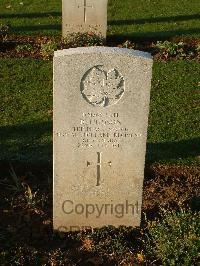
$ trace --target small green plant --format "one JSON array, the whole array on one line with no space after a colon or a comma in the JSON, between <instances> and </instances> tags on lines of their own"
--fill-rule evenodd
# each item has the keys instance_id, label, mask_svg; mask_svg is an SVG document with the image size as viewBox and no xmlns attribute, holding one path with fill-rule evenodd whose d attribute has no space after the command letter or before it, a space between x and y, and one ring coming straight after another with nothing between
<instances>
[{"instance_id":1,"label":"small green plant","mask_svg":"<svg viewBox=\"0 0 200 266\"><path fill-rule=\"evenodd\" d=\"M182 265L186 266L195 265L200 257L199 251L200 245L200 214L182 210L178 213L174 212L167 212L163 214L163 219L160 221L156 221L149 223L148 228L148 236L149 240L147 246L147 252L151 259L156 258L163 265Z\"/></svg>"},{"instance_id":2,"label":"small green plant","mask_svg":"<svg viewBox=\"0 0 200 266\"><path fill-rule=\"evenodd\" d=\"M6 260L6 256L8 252L2 251L0 253L0 265L6 265L7 261Z\"/></svg>"},{"instance_id":3,"label":"small green plant","mask_svg":"<svg viewBox=\"0 0 200 266\"><path fill-rule=\"evenodd\" d=\"M196 50L199 55L200 53L200 43L196 45Z\"/></svg>"},{"instance_id":4,"label":"small green plant","mask_svg":"<svg viewBox=\"0 0 200 266\"><path fill-rule=\"evenodd\" d=\"M10 26L8 25L0 24L0 41L5 41L7 36L10 31Z\"/></svg>"},{"instance_id":5,"label":"small green plant","mask_svg":"<svg viewBox=\"0 0 200 266\"><path fill-rule=\"evenodd\" d=\"M58 49L58 43L54 40L50 40L46 43L42 43L41 46L41 54L43 58L48 60L49 59L53 56L54 51Z\"/></svg>"},{"instance_id":6,"label":"small green plant","mask_svg":"<svg viewBox=\"0 0 200 266\"><path fill-rule=\"evenodd\" d=\"M132 42L128 40L126 41L122 44L122 48L133 49L135 48L135 44Z\"/></svg>"},{"instance_id":7,"label":"small green plant","mask_svg":"<svg viewBox=\"0 0 200 266\"><path fill-rule=\"evenodd\" d=\"M0 35L5 35L9 33L10 27L9 25L0 24Z\"/></svg>"},{"instance_id":8,"label":"small green plant","mask_svg":"<svg viewBox=\"0 0 200 266\"><path fill-rule=\"evenodd\" d=\"M94 246L94 250L97 252L106 252L108 251L111 255L111 253L122 254L129 251L127 240L128 236L131 232L132 229L124 226L118 227L120 228L116 228L113 226L108 226L100 229L94 230L90 237L93 241L95 245Z\"/></svg>"},{"instance_id":9,"label":"small green plant","mask_svg":"<svg viewBox=\"0 0 200 266\"><path fill-rule=\"evenodd\" d=\"M74 34L70 34L65 38L63 39L62 44L62 48L73 48L80 47L97 46L103 46L105 41L103 37L100 36L93 33L72 33Z\"/></svg>"},{"instance_id":10,"label":"small green plant","mask_svg":"<svg viewBox=\"0 0 200 266\"><path fill-rule=\"evenodd\" d=\"M33 46L30 44L20 44L16 46L16 49L17 53L25 52L29 52L29 53L33 51Z\"/></svg>"},{"instance_id":11,"label":"small green plant","mask_svg":"<svg viewBox=\"0 0 200 266\"><path fill-rule=\"evenodd\" d=\"M179 58L185 58L187 56L186 51L186 46L183 42L175 43L167 41L161 42L162 41L158 41L156 44L156 48L160 49L166 57L173 56L177 56Z\"/></svg>"},{"instance_id":12,"label":"small green plant","mask_svg":"<svg viewBox=\"0 0 200 266\"><path fill-rule=\"evenodd\" d=\"M26 184L26 186L24 183L25 191L24 195L27 203L27 207L35 207L37 200L36 201L36 196L37 192L35 192L33 193L30 187L28 187L30 186Z\"/></svg>"},{"instance_id":13,"label":"small green plant","mask_svg":"<svg viewBox=\"0 0 200 266\"><path fill-rule=\"evenodd\" d=\"M14 193L18 193L22 191L23 189L23 188L22 184L20 180L16 174L16 173L11 163L10 165L10 169L9 171L11 179L7 179L0 181L0 185L4 186L7 189L14 192Z\"/></svg>"}]
</instances>

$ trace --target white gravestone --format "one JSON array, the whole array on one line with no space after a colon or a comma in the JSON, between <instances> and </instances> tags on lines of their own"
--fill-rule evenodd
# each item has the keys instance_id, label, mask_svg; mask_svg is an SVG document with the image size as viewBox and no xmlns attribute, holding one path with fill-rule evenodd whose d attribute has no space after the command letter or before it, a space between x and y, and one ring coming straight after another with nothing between
<instances>
[{"instance_id":1,"label":"white gravestone","mask_svg":"<svg viewBox=\"0 0 200 266\"><path fill-rule=\"evenodd\" d=\"M107 0L62 0L62 32L63 37L68 37L66 36L72 33L94 33L103 37L106 37L107 25Z\"/></svg>"},{"instance_id":2,"label":"white gravestone","mask_svg":"<svg viewBox=\"0 0 200 266\"><path fill-rule=\"evenodd\" d=\"M125 49L100 47L89 47L64 50L55 52L54 61L54 228L63 231L79 230L90 227L99 227L107 225L114 225L139 226L141 217L142 192L144 171L149 105L152 70L152 57L147 53Z\"/></svg>"}]
</instances>

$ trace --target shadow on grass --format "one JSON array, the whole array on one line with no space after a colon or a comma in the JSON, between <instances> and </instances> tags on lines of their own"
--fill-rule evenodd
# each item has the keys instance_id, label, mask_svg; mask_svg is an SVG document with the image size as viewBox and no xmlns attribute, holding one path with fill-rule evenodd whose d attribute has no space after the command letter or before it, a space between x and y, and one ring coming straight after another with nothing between
<instances>
[{"instance_id":1,"label":"shadow on grass","mask_svg":"<svg viewBox=\"0 0 200 266\"><path fill-rule=\"evenodd\" d=\"M55 25L51 24L53 25L37 25L21 26L11 26L12 31L15 32L22 32L31 31L35 32L33 31L49 30L61 30L61 24L53 24Z\"/></svg>"},{"instance_id":2,"label":"shadow on grass","mask_svg":"<svg viewBox=\"0 0 200 266\"><path fill-rule=\"evenodd\" d=\"M108 38L108 42L123 42L127 40L138 41L150 41L165 40L173 37L182 36L188 36L192 34L200 34L200 28L193 28L189 29L182 29L166 31L162 31L142 32L126 32L121 34L117 34L109 35Z\"/></svg>"},{"instance_id":3,"label":"shadow on grass","mask_svg":"<svg viewBox=\"0 0 200 266\"><path fill-rule=\"evenodd\" d=\"M145 41L161 40L165 40L172 37L188 35L195 34L200 34L200 28L192 28L190 29L183 29L166 31L138 32L126 32L117 34L109 35L109 32L107 38L108 42L123 42L127 40L127 39L135 41L142 41L147 40ZM51 31L52 30L61 31L61 24L53 24L51 25L39 25L19 26L11 26L12 31L15 32L19 32L23 33L28 32L33 32L37 33L38 32L47 30Z\"/></svg>"},{"instance_id":4,"label":"shadow on grass","mask_svg":"<svg viewBox=\"0 0 200 266\"><path fill-rule=\"evenodd\" d=\"M150 18L138 19L120 20L112 20L107 23L112 26L123 25L138 25L148 23L152 23L167 22L171 22L186 21L191 20L200 19L200 14L194 14L190 15L183 15L167 17L160 17Z\"/></svg>"},{"instance_id":5,"label":"shadow on grass","mask_svg":"<svg viewBox=\"0 0 200 266\"><path fill-rule=\"evenodd\" d=\"M187 35L194 34L200 34L200 28L192 28L190 29L182 29L165 31L149 32L125 32L121 34L116 34L108 36L108 40L113 41L123 41L128 39L133 40L157 40L157 39L161 40L177 36ZM200 19L200 14L196 14L188 15L182 15L165 17L145 18L138 19L118 20L114 20L108 21L108 26L115 26L138 25L156 23L173 22L184 21L195 20ZM33 32L49 30L54 30L61 31L61 23L59 24L39 25L35 25L19 26L11 25L11 29L15 32L23 33L28 32ZM43 13L30 13L8 14L0 14L0 18L4 19L21 18L25 18L29 19L36 18L40 18L61 17L61 12L45 12Z\"/></svg>"},{"instance_id":6,"label":"shadow on grass","mask_svg":"<svg viewBox=\"0 0 200 266\"><path fill-rule=\"evenodd\" d=\"M186 21L191 20L200 19L200 15L198 12L197 14L185 15L172 16L164 17L144 18L138 19L118 20L112 20L108 21L108 24L111 25L129 25L136 24L138 25L148 23L168 22ZM2 19L9 18L35 18L54 17L61 17L63 13L59 12L44 12L42 13L19 13L9 14L11 13L5 14L0 14L0 18Z\"/></svg>"},{"instance_id":7,"label":"shadow on grass","mask_svg":"<svg viewBox=\"0 0 200 266\"><path fill-rule=\"evenodd\" d=\"M0 160L11 160L35 162L41 161L52 162L52 121L47 122L33 123L21 125L9 126L4 126L0 127L0 149L1 151L0 156ZM191 139L174 142L154 143L147 143L147 163L152 163L160 161L180 160L180 159L192 158L192 159L200 155L200 138L195 138Z\"/></svg>"},{"instance_id":8,"label":"shadow on grass","mask_svg":"<svg viewBox=\"0 0 200 266\"><path fill-rule=\"evenodd\" d=\"M52 17L61 17L61 12L45 12L43 13L23 13L7 14L0 14L0 18L2 19L9 18L35 18Z\"/></svg>"},{"instance_id":9,"label":"shadow on grass","mask_svg":"<svg viewBox=\"0 0 200 266\"><path fill-rule=\"evenodd\" d=\"M200 138L192 138L194 139L185 140L174 142L154 143L147 143L147 151L146 156L147 162L154 163L154 162L163 161L177 160L189 158L194 158L200 155Z\"/></svg>"},{"instance_id":10,"label":"shadow on grass","mask_svg":"<svg viewBox=\"0 0 200 266\"><path fill-rule=\"evenodd\" d=\"M42 161L47 162L52 160L52 143L51 139L52 129L52 122L48 121L50 122L45 122L25 124L21 125L9 126L4 126L0 127L0 149L1 151L0 156L0 160L10 160L35 162Z\"/></svg>"}]
</instances>

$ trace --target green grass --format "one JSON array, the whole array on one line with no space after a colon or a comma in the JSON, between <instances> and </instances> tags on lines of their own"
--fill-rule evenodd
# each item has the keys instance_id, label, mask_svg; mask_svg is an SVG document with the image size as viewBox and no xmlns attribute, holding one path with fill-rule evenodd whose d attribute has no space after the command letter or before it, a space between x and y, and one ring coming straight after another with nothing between
<instances>
[{"instance_id":1,"label":"green grass","mask_svg":"<svg viewBox=\"0 0 200 266\"><path fill-rule=\"evenodd\" d=\"M52 162L52 78L52 62L32 59L0 59L0 161L39 162L42 169L42 162ZM191 164L200 165L200 69L198 61L182 61L154 62L148 134L147 153L146 163ZM109 0L108 13L108 34L109 38L140 40L144 41L149 39L164 40L176 36L187 36L200 38L200 5L198 0ZM199 229L198 222L200 217L190 211L186 213L173 213L163 216L161 221L155 222L149 225L148 237L150 241L150 246L145 244L151 260L157 260L163 265L195 265L198 254ZM70 251L66 251L66 239L58 240L54 235L47 237L45 228L45 233L32 235L32 227L38 231L37 226L41 226L39 218L46 219L46 215L42 218L41 213L37 213L37 223L32 216L25 231L21 230L24 212L17 208L18 213L13 212L10 218L14 221L20 221L20 242L16 237L17 231L0 230L0 239L6 244L0 252L0 264L27 264L34 265L45 261L69 264L68 258L71 250L77 251L77 243L73 249L73 239L69 238ZM37 35L61 35L61 0L0 0L0 24L7 24L11 26L11 32L16 34ZM109 227L93 232L89 239L93 241L94 245L88 253L101 254L105 257L106 251L110 260L110 254L118 254L117 261L119 262L120 255L127 258L129 249L139 246L143 240L127 230L110 228ZM31 190L26 195L27 205L35 205ZM18 185L14 170L11 173L16 189L21 189ZM84 253L74 255L80 263L83 259ZM6 202L13 205L13 200L6 197ZM42 245L50 247L50 252L43 249ZM48 174L44 173L45 178L40 174L40 180L45 179ZM30 229L32 240L30 243L30 236L26 236ZM49 210L49 203L43 205ZM59 245L64 248L56 249ZM6 218L6 211L2 217ZM45 189L48 187L45 180ZM44 231L44 222L41 227ZM9 220L5 222L9 226Z\"/></svg>"},{"instance_id":2,"label":"green grass","mask_svg":"<svg viewBox=\"0 0 200 266\"><path fill-rule=\"evenodd\" d=\"M5 0L0 1L0 23L5 24L10 24L11 28L14 33L42 35L43 34L60 34L61 30L61 1L53 0L42 0L44 1L36 0L33 1L29 0L11 0L9 1ZM24 5L20 5L21 2Z\"/></svg>"},{"instance_id":3,"label":"green grass","mask_svg":"<svg viewBox=\"0 0 200 266\"><path fill-rule=\"evenodd\" d=\"M200 154L200 126L199 122L200 116L200 94L199 79L200 73L199 62L189 61L170 61L166 63L155 63L154 66L151 96L151 103L149 123L147 159L150 161L168 161L176 163L185 163L195 161L200 163L200 158L198 157Z\"/></svg>"},{"instance_id":4,"label":"green grass","mask_svg":"<svg viewBox=\"0 0 200 266\"><path fill-rule=\"evenodd\" d=\"M165 39L171 37L184 35L200 37L200 32L199 28L200 24L200 6L198 0L194 0L190 1L186 0L156 0L152 1L142 0L132 0L116 1L110 1L108 14L109 22L109 34L114 35L122 36L126 38L131 38L144 40L145 39Z\"/></svg>"},{"instance_id":5,"label":"green grass","mask_svg":"<svg viewBox=\"0 0 200 266\"><path fill-rule=\"evenodd\" d=\"M34 60L30 59L1 59L0 88L1 107L0 118L0 160L39 161L39 160L52 161L52 62ZM178 163L199 163L200 148L200 134L199 119L200 115L199 100L199 81L200 72L199 63L194 61L181 61L171 62L154 62L150 113L148 134L147 161L153 163L157 162Z\"/></svg>"},{"instance_id":6,"label":"green grass","mask_svg":"<svg viewBox=\"0 0 200 266\"><path fill-rule=\"evenodd\" d=\"M142 0L109 0L108 11L108 36L116 35L119 37L139 39L147 39L151 38L160 39L164 39L175 36L182 36L180 35L199 37L200 35L200 9L199 0L167 0L156 0L152 1ZM12 29L15 33L28 34L34 34L38 35L43 34L57 35L61 34L61 0L45 0L41 1L37 0L2 0L0 4L0 24L10 24ZM22 1L23 5L19 5Z\"/></svg>"},{"instance_id":7,"label":"green grass","mask_svg":"<svg viewBox=\"0 0 200 266\"><path fill-rule=\"evenodd\" d=\"M33 160L50 160L52 155L51 146L51 135L52 97L52 64L53 63L28 59L24 60L20 59L12 59L8 60L1 60L0 87L1 108L0 117L0 148L1 152L0 159Z\"/></svg>"},{"instance_id":8,"label":"green grass","mask_svg":"<svg viewBox=\"0 0 200 266\"><path fill-rule=\"evenodd\" d=\"M185 266L196 265L199 263L197 261L200 257L199 251L200 245L200 213L192 213L190 210L186 212L185 211L177 212L169 212L162 214L162 220L157 222L149 223L149 236L151 241L149 246L147 244L147 250L152 260L155 260L155 257L161 264L159 265L168 265Z\"/></svg>"}]
</instances>

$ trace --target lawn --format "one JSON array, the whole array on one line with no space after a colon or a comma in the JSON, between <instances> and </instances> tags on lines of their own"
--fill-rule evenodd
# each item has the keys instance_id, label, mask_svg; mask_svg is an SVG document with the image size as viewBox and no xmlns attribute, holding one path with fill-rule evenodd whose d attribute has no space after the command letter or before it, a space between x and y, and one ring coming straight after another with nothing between
<instances>
[{"instance_id":1,"label":"lawn","mask_svg":"<svg viewBox=\"0 0 200 266\"><path fill-rule=\"evenodd\" d=\"M67 234L53 231L52 216L52 163L53 157L52 144L52 124L53 106L52 102L53 72L52 55L55 49L67 48L78 45L85 46L84 41L88 43L99 41L95 36L80 36L72 43L68 40L66 48L57 36L61 37L61 0L0 0L0 35L2 30L1 25L9 25L10 33L0 36L0 194L0 265L129 265L174 265L195 266L199 260L200 219L199 215L200 205L200 93L200 5L198 0L109 0L108 11L108 45L144 50L153 53L154 59L145 172L144 177L142 214L141 228L123 227L115 228L111 226L93 230ZM161 40L170 42L156 42Z\"/></svg>"},{"instance_id":2,"label":"lawn","mask_svg":"<svg viewBox=\"0 0 200 266\"><path fill-rule=\"evenodd\" d=\"M1 59L0 90L1 103L0 124L0 132L1 138L0 143L0 160L45 161L52 161L52 62L28 59ZM200 114L199 101L199 82L200 70L198 62L192 61L183 61L156 62L154 63L150 113L148 135L147 158L147 162L152 163L187 163L199 164L200 145L200 135L199 118Z\"/></svg>"},{"instance_id":3,"label":"lawn","mask_svg":"<svg viewBox=\"0 0 200 266\"><path fill-rule=\"evenodd\" d=\"M176 36L182 36L200 37L200 9L199 0L156 0L152 1L142 0L109 0L108 9L108 35L109 37L113 36L132 39L165 39ZM6 24L10 25L13 32L18 34L39 35L60 35L61 31L61 0L45 0L41 1L37 0L32 1L30 0L2 0L0 4L0 24Z\"/></svg>"}]
</instances>

